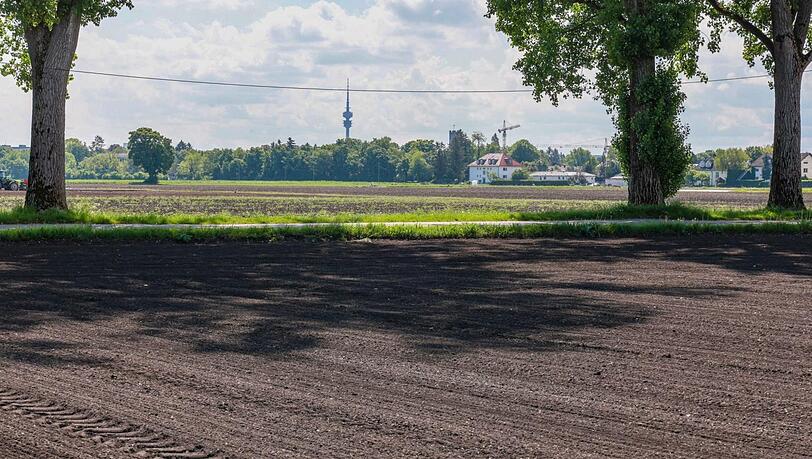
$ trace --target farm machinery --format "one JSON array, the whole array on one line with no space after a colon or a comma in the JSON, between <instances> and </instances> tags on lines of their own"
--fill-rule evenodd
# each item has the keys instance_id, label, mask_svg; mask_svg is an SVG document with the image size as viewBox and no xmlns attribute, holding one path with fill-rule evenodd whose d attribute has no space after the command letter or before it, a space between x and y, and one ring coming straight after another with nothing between
<instances>
[{"instance_id":1,"label":"farm machinery","mask_svg":"<svg viewBox=\"0 0 812 459\"><path fill-rule=\"evenodd\" d=\"M5 190L11 191L15 191L26 190L27 186L26 182L14 179L8 175L7 171L3 170L0 170L0 189Z\"/></svg>"}]
</instances>

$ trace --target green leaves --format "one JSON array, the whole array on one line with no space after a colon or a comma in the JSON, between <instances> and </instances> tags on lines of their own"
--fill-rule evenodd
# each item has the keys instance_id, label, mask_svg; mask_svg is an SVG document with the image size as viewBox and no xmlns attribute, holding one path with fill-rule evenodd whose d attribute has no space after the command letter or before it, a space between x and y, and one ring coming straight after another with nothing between
<instances>
[{"instance_id":1,"label":"green leaves","mask_svg":"<svg viewBox=\"0 0 812 459\"><path fill-rule=\"evenodd\" d=\"M151 180L157 182L157 176L158 174L167 172L174 162L174 150L171 140L163 136L158 132L149 128L140 128L130 133L128 145L129 151L129 157L135 165L143 168L149 175Z\"/></svg>"},{"instance_id":2,"label":"green leaves","mask_svg":"<svg viewBox=\"0 0 812 459\"><path fill-rule=\"evenodd\" d=\"M133 8L133 0L0 0L0 75L13 77L21 88L25 91L31 90L32 73L31 63L25 39L25 33L43 27L50 31L58 24L69 19L74 12L79 15L82 25L92 24L99 25L103 19L115 16L121 8Z\"/></svg>"},{"instance_id":3,"label":"green leaves","mask_svg":"<svg viewBox=\"0 0 812 459\"><path fill-rule=\"evenodd\" d=\"M525 85L533 86L535 99L548 98L557 105L560 98L580 97L588 93L600 96L608 105L619 93L618 80L622 81L630 63L636 56L653 56L669 62L676 70L689 76L695 76L698 72L696 64L699 49L704 42L699 32L700 9L694 0L649 0L645 14L627 18L622 0L488 0L489 15L496 16L496 28L507 35L512 45L523 54L514 68L523 73Z\"/></svg>"},{"instance_id":4,"label":"green leaves","mask_svg":"<svg viewBox=\"0 0 812 459\"><path fill-rule=\"evenodd\" d=\"M67 17L74 11L78 12L84 25L91 23L98 25L105 18L116 16L119 10L126 7L131 9L134 5L132 0L0 0L0 15L9 19L25 29L34 28L42 25L50 29L59 22Z\"/></svg>"},{"instance_id":5,"label":"green leaves","mask_svg":"<svg viewBox=\"0 0 812 459\"><path fill-rule=\"evenodd\" d=\"M742 36L744 40L743 57L750 67L760 60L767 70L772 72L773 62L770 50L765 42L770 40L769 36L772 22L770 7L770 0L738 0L734 1L712 0L706 0L706 13L712 32L711 39L708 46L713 53L720 50L719 44L723 33L729 31Z\"/></svg>"},{"instance_id":6,"label":"green leaves","mask_svg":"<svg viewBox=\"0 0 812 459\"><path fill-rule=\"evenodd\" d=\"M13 77L21 88L25 91L30 90L31 74L31 67L28 52L23 36L23 32L19 25L7 17L0 14L0 75Z\"/></svg>"},{"instance_id":7,"label":"green leaves","mask_svg":"<svg viewBox=\"0 0 812 459\"><path fill-rule=\"evenodd\" d=\"M580 97L594 88L594 83L589 77L589 71L597 67L607 58L606 45L606 29L611 25L601 18L602 11L589 7L585 3L569 1L529 1L489 0L489 14L497 16L496 27L507 35L512 45L522 52L522 56L513 68L523 73L525 85L533 86L535 99L547 97L556 105L561 97Z\"/></svg>"},{"instance_id":8,"label":"green leaves","mask_svg":"<svg viewBox=\"0 0 812 459\"><path fill-rule=\"evenodd\" d=\"M691 157L689 147L685 144L687 130L679 121L684 95L680 92L678 75L697 76L698 49L705 43L699 31L701 9L695 0L641 0L631 3L625 0L489 0L489 14L497 17L496 27L508 36L512 44L523 53L515 68L523 73L525 84L533 86L536 100L546 96L556 105L561 97L580 97L588 93L599 96L614 114L619 134L614 141L627 173L631 155L629 138L635 138L634 147L639 159L656 169L661 187L667 196L676 193ZM632 95L630 91L630 74L641 59L659 63L653 76L648 77ZM633 116L628 107L632 97L640 109Z\"/></svg>"},{"instance_id":9,"label":"green leaves","mask_svg":"<svg viewBox=\"0 0 812 459\"><path fill-rule=\"evenodd\" d=\"M633 115L628 111L629 99L632 95L627 88L619 107L620 109L616 121L618 132L613 142L625 173L630 174L629 167L632 153L629 149L630 138L633 134L637 140L637 153L641 162L651 164L658 177L665 197L674 195L682 185L684 175L692 159L690 148L686 143L688 128L680 124L679 116L683 110L685 95L681 92L676 70L659 67L653 75L641 83L634 95L638 104L648 108Z\"/></svg>"},{"instance_id":10,"label":"green leaves","mask_svg":"<svg viewBox=\"0 0 812 459\"><path fill-rule=\"evenodd\" d=\"M103 19L117 16L119 10L123 8L131 9L134 7L133 0L78 0L78 6L81 16L83 25L91 24L99 25Z\"/></svg>"}]
</instances>

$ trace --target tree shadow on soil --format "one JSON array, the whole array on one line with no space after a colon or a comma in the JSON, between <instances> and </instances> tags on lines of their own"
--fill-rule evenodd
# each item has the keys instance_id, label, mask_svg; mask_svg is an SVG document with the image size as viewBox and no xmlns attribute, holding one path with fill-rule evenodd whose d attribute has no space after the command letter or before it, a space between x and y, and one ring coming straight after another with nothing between
<instances>
[{"instance_id":1,"label":"tree shadow on soil","mask_svg":"<svg viewBox=\"0 0 812 459\"><path fill-rule=\"evenodd\" d=\"M83 366L98 366L108 363L108 359L91 356L76 354L81 345L62 341L44 340L14 339L0 339L0 361L7 360L36 365L57 367L74 365Z\"/></svg>"},{"instance_id":2,"label":"tree shadow on soil","mask_svg":"<svg viewBox=\"0 0 812 459\"><path fill-rule=\"evenodd\" d=\"M707 280L682 281L667 261L698 264L743 273L779 272L806 276L812 274L812 256L797 247L809 239L778 237L740 237L737 243L721 236L686 239L602 241L576 240L494 241L442 241L395 243L327 243L289 242L269 244L228 243L200 245L133 243L88 245L64 243L5 245L0 253L0 263L14 259L19 269L4 273L0 294L4 299L4 314L0 324L0 358L46 365L103 363L99 361L70 361L65 351L76 343L38 345L34 339L20 337L40 326L65 327L77 322L88 324L116 322L98 332L133 341L155 336L170 339L200 353L223 352L276 357L325 345L324 340L351 336L354 331L378 334L384 339L405 343L417 352L433 354L503 348L531 351L557 348L574 333L596 332L643 323L660 307L678 299L715 299L742 294L743 288L717 286L710 274ZM615 275L638 260L657 260L662 268L648 279Z\"/></svg>"}]
</instances>

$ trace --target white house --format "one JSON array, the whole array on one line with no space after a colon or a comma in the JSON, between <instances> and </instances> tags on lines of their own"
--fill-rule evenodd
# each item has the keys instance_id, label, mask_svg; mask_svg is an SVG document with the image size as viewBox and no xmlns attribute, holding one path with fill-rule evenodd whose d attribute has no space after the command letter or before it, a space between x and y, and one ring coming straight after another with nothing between
<instances>
[{"instance_id":1,"label":"white house","mask_svg":"<svg viewBox=\"0 0 812 459\"><path fill-rule=\"evenodd\" d=\"M624 174L619 174L606 179L605 183L607 186L624 187L628 187L628 181Z\"/></svg>"},{"instance_id":2,"label":"white house","mask_svg":"<svg viewBox=\"0 0 812 459\"><path fill-rule=\"evenodd\" d=\"M807 180L812 179L812 153L804 153L802 156L801 170L802 174L802 178Z\"/></svg>"},{"instance_id":3,"label":"white house","mask_svg":"<svg viewBox=\"0 0 812 459\"><path fill-rule=\"evenodd\" d=\"M472 183L489 183L493 180L510 180L515 172L522 168L523 164L511 158L503 153L495 153L493 154L488 154L469 164L469 178Z\"/></svg>"},{"instance_id":4,"label":"white house","mask_svg":"<svg viewBox=\"0 0 812 459\"><path fill-rule=\"evenodd\" d=\"M710 182L711 186L717 186L722 184L727 181L728 174L728 170L720 170L714 169L710 171Z\"/></svg>"},{"instance_id":5,"label":"white house","mask_svg":"<svg viewBox=\"0 0 812 459\"><path fill-rule=\"evenodd\" d=\"M756 180L767 180L771 177L766 176L765 172L772 167L772 159L769 155L762 155L750 162L750 166L753 172L753 174Z\"/></svg>"},{"instance_id":6,"label":"white house","mask_svg":"<svg viewBox=\"0 0 812 459\"><path fill-rule=\"evenodd\" d=\"M594 184L596 180L596 175L582 172L558 171L541 171L531 173L530 176L532 180L543 182L561 182L576 183Z\"/></svg>"}]
</instances>

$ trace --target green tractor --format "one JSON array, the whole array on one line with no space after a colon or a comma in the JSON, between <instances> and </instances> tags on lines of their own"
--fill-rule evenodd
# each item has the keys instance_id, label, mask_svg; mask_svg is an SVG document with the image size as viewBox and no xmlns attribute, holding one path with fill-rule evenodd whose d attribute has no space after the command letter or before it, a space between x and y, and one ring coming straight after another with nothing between
<instances>
[{"instance_id":1,"label":"green tractor","mask_svg":"<svg viewBox=\"0 0 812 459\"><path fill-rule=\"evenodd\" d=\"M0 189L5 190L12 191L16 191L25 190L27 187L25 182L11 178L5 170L0 170Z\"/></svg>"}]
</instances>

